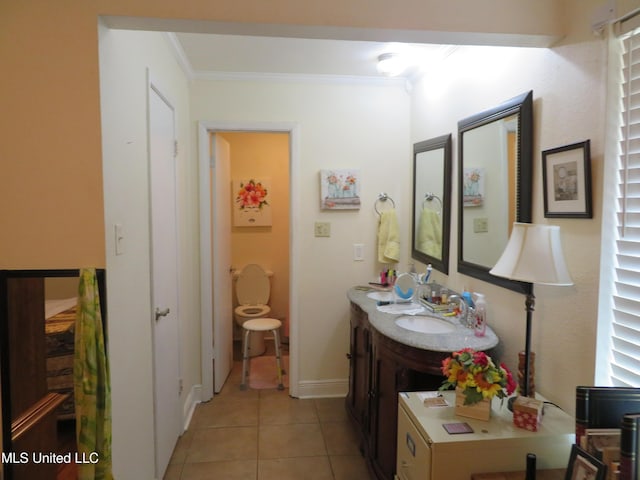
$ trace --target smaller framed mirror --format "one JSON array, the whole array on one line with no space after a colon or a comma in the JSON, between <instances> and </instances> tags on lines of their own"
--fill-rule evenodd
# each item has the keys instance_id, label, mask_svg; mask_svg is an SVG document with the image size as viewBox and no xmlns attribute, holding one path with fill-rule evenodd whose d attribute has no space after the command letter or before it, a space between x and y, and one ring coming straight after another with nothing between
<instances>
[{"instance_id":1,"label":"smaller framed mirror","mask_svg":"<svg viewBox=\"0 0 640 480\"><path fill-rule=\"evenodd\" d=\"M451 171L452 167L451 148L451 133L414 144L413 213L412 238L412 258L426 264L430 264L434 268L448 275L449 257L451 185Z\"/></svg>"}]
</instances>

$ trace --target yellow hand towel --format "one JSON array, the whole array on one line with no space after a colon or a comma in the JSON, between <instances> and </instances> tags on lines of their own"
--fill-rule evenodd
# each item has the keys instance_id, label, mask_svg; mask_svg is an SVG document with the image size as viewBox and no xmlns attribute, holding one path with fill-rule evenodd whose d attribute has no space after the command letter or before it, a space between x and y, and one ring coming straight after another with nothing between
<instances>
[{"instance_id":1,"label":"yellow hand towel","mask_svg":"<svg viewBox=\"0 0 640 480\"><path fill-rule=\"evenodd\" d=\"M378 261L381 263L397 263L399 260L400 245L399 244L399 229L397 217L395 209L389 209L383 211L380 216L380 221L378 231Z\"/></svg>"},{"instance_id":2,"label":"yellow hand towel","mask_svg":"<svg viewBox=\"0 0 640 480\"><path fill-rule=\"evenodd\" d=\"M418 249L426 254L438 259L441 259L442 255L442 229L441 218L435 210L428 208L424 208L421 213L418 231Z\"/></svg>"}]
</instances>

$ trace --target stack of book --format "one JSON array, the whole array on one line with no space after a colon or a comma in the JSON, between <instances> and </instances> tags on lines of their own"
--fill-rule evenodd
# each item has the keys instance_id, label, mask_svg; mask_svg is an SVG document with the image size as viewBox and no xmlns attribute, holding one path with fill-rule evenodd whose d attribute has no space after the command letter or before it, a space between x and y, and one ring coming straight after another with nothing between
<instances>
[{"instance_id":1,"label":"stack of book","mask_svg":"<svg viewBox=\"0 0 640 480\"><path fill-rule=\"evenodd\" d=\"M576 443L607 466L607 480L640 480L639 450L640 444L638 437L640 430L640 388L577 386L576 391Z\"/></svg>"}]
</instances>

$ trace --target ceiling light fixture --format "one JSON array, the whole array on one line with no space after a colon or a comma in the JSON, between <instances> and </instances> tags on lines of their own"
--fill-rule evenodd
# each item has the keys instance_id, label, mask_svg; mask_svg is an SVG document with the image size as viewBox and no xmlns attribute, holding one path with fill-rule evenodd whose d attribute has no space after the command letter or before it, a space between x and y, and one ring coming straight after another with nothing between
<instances>
[{"instance_id":1,"label":"ceiling light fixture","mask_svg":"<svg viewBox=\"0 0 640 480\"><path fill-rule=\"evenodd\" d=\"M407 63L400 54L396 53L389 52L378 55L378 60L377 69L379 73L389 76L397 76L404 72L407 67Z\"/></svg>"}]
</instances>

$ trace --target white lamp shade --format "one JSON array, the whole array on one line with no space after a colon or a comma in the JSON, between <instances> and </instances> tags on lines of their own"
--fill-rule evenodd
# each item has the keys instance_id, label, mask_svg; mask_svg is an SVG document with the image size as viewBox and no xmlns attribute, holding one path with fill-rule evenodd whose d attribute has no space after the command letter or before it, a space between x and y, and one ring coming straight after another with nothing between
<instances>
[{"instance_id":1,"label":"white lamp shade","mask_svg":"<svg viewBox=\"0 0 640 480\"><path fill-rule=\"evenodd\" d=\"M557 285L574 285L565 263L561 242L559 226L518 223L513 223L513 229L507 245L502 255L490 273L494 275L514 280L538 284Z\"/></svg>"}]
</instances>

